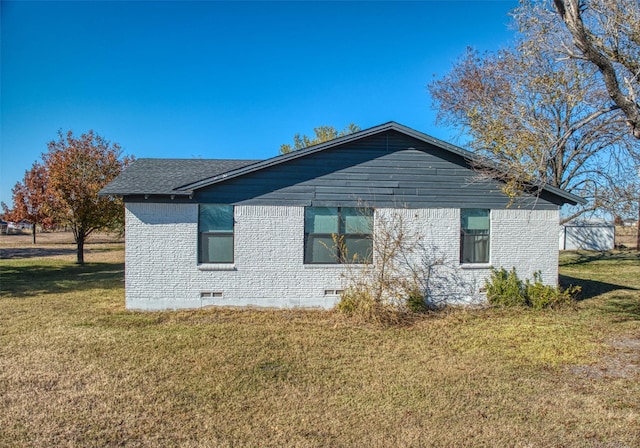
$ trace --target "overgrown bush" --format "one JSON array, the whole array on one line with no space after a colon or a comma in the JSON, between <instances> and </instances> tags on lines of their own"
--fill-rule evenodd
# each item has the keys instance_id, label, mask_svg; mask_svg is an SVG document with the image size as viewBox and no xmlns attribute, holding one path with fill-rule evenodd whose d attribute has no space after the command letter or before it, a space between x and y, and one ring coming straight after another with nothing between
<instances>
[{"instance_id":1,"label":"overgrown bush","mask_svg":"<svg viewBox=\"0 0 640 448\"><path fill-rule=\"evenodd\" d=\"M362 320L368 322L373 322L385 324L394 324L403 321L406 315L397 305L379 300L372 293L371 289L362 287L356 288L347 288L342 294L340 302L337 304L336 309L345 314Z\"/></svg>"},{"instance_id":2,"label":"overgrown bush","mask_svg":"<svg viewBox=\"0 0 640 448\"><path fill-rule=\"evenodd\" d=\"M408 224L405 218L406 213L396 212L390 215L376 215L375 236L372 246L371 262L367 264L346 264L347 269L343 275L344 291L336 307L338 311L370 321L387 323L404 322L414 314L442 308L468 293L460 291L467 287L465 281L457 276L457 272L447 260L447 256L434 245L426 244L423 234ZM347 253L346 248L341 246L339 253ZM333 243L341 245L341 240Z\"/></svg>"},{"instance_id":3,"label":"overgrown bush","mask_svg":"<svg viewBox=\"0 0 640 448\"><path fill-rule=\"evenodd\" d=\"M508 272L504 268L498 269L492 268L489 280L486 281L485 286L489 303L501 306L521 306L527 304L526 293L526 289L522 281L517 275L515 268Z\"/></svg>"},{"instance_id":4,"label":"overgrown bush","mask_svg":"<svg viewBox=\"0 0 640 448\"><path fill-rule=\"evenodd\" d=\"M538 271L534 273L533 283L527 279L525 283L527 301L528 305L536 309L552 308L563 305L569 304L574 302L576 297L581 290L580 286L570 286L565 289L558 286L545 285L542 281L541 273Z\"/></svg>"},{"instance_id":5,"label":"overgrown bush","mask_svg":"<svg viewBox=\"0 0 640 448\"><path fill-rule=\"evenodd\" d=\"M573 303L577 295L582 289L578 286L573 286L563 289L557 286L547 285L543 283L540 271L534 272L533 281L527 279L523 282L518 276L515 269L508 271L503 268L498 269L492 268L489 279L485 283L487 298L490 304L501 306L527 306L536 309L552 308Z\"/></svg>"}]
</instances>

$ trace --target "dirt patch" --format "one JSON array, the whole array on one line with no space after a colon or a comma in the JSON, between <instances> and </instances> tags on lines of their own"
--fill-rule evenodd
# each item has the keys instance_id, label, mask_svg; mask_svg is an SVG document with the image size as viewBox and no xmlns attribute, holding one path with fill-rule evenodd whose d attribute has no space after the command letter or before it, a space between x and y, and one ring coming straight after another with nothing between
<instances>
[{"instance_id":1,"label":"dirt patch","mask_svg":"<svg viewBox=\"0 0 640 448\"><path fill-rule=\"evenodd\" d=\"M640 376L640 338L630 337L612 340L609 344L614 350L613 353L603 356L599 364L575 366L570 369L571 373L591 379L620 378L631 378L636 376Z\"/></svg>"}]
</instances>

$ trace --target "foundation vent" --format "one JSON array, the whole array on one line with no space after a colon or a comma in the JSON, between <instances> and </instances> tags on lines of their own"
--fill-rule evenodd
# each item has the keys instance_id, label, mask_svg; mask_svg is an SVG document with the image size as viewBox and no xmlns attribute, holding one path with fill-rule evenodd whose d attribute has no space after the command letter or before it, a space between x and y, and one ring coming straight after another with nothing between
<instances>
[{"instance_id":1,"label":"foundation vent","mask_svg":"<svg viewBox=\"0 0 640 448\"><path fill-rule=\"evenodd\" d=\"M201 292L200 295L201 298L221 298L223 297L223 293L221 292Z\"/></svg>"},{"instance_id":2,"label":"foundation vent","mask_svg":"<svg viewBox=\"0 0 640 448\"><path fill-rule=\"evenodd\" d=\"M324 295L341 295L344 291L345 290L337 289L327 289L324 291Z\"/></svg>"}]
</instances>

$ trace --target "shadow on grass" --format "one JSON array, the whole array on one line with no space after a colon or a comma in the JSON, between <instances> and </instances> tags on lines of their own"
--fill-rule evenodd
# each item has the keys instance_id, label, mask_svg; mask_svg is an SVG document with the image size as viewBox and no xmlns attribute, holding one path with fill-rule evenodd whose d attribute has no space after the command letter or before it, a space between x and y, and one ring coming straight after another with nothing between
<instances>
[{"instance_id":1,"label":"shadow on grass","mask_svg":"<svg viewBox=\"0 0 640 448\"><path fill-rule=\"evenodd\" d=\"M51 265L3 266L0 275L0 296L17 298L45 294L51 294L94 289L114 289L123 287L124 271L124 263L87 263L83 265L71 264Z\"/></svg>"},{"instance_id":2,"label":"shadow on grass","mask_svg":"<svg viewBox=\"0 0 640 448\"><path fill-rule=\"evenodd\" d=\"M6 248L0 249L0 260L24 259L35 258L42 258L63 255L77 255L77 250L75 247L71 248L49 247L32 247L30 248ZM94 253L111 251L120 249L119 247L109 246L104 247L85 247L85 255Z\"/></svg>"},{"instance_id":3,"label":"shadow on grass","mask_svg":"<svg viewBox=\"0 0 640 448\"><path fill-rule=\"evenodd\" d=\"M613 262L626 261L636 261L640 260L640 252L631 250L615 250L613 251L565 251L561 253L561 266L584 265L597 261L604 260Z\"/></svg>"},{"instance_id":4,"label":"shadow on grass","mask_svg":"<svg viewBox=\"0 0 640 448\"><path fill-rule=\"evenodd\" d=\"M18 259L53 256L64 255L71 255L77 252L76 248L71 249L59 248L9 248L7 249L0 249L0 259Z\"/></svg>"},{"instance_id":5,"label":"shadow on grass","mask_svg":"<svg viewBox=\"0 0 640 448\"><path fill-rule=\"evenodd\" d=\"M619 296L617 295L606 301L602 308L606 313L613 315L615 321L619 322L634 321L640 321L640 297L636 296Z\"/></svg>"},{"instance_id":6,"label":"shadow on grass","mask_svg":"<svg viewBox=\"0 0 640 448\"><path fill-rule=\"evenodd\" d=\"M578 298L579 301L586 300L612 291L621 290L637 291L639 289L631 287L592 280L583 279L564 275L559 275L559 282L561 286L566 288L571 285L581 287L581 292Z\"/></svg>"}]
</instances>

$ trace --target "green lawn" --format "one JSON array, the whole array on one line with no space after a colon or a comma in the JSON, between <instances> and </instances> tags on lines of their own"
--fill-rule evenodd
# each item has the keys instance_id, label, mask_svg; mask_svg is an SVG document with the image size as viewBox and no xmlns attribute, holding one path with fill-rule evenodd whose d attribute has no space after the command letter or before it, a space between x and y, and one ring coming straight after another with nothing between
<instances>
[{"instance_id":1,"label":"green lawn","mask_svg":"<svg viewBox=\"0 0 640 448\"><path fill-rule=\"evenodd\" d=\"M562 281L583 285L583 300L574 307L557 311L503 310L458 310L426 317L400 328L355 324L332 312L216 309L173 312L129 312L124 309L123 268L121 245L94 256L98 261L80 267L67 260L43 257L0 260L0 446L510 446L533 447L561 446L640 447L640 260L637 253L567 254L561 257Z\"/></svg>"}]
</instances>

